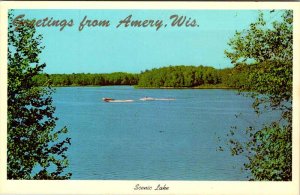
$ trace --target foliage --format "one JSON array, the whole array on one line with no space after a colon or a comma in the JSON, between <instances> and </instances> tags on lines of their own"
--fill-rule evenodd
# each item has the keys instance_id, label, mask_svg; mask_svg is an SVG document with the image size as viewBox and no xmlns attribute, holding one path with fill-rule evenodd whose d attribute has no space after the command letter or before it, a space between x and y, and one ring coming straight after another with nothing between
<instances>
[{"instance_id":1,"label":"foliage","mask_svg":"<svg viewBox=\"0 0 300 195\"><path fill-rule=\"evenodd\" d=\"M20 26L16 29L12 24L13 16L12 12L9 12L8 45L8 101L7 160L7 179L69 179L72 173L64 173L64 169L68 166L68 160L66 154L71 139L66 137L62 140L61 135L67 133L66 127L60 130L54 130L57 118L53 116L55 109L52 105L52 89L46 86L42 88L36 86L32 78L41 73L46 64L39 64L39 55L43 49L41 46L42 36L36 34L35 28L28 26Z\"/></svg>"},{"instance_id":2,"label":"foliage","mask_svg":"<svg viewBox=\"0 0 300 195\"><path fill-rule=\"evenodd\" d=\"M244 64L240 64L233 68L217 69L212 67L204 66L174 66L155 68L151 70L147 70L138 74L116 72L108 74L86 74L82 73L64 74L39 74L34 77L34 81L40 86L48 85L49 80L52 86L84 86L91 85L95 86L118 85L137 85L138 87L155 88L165 87L176 88L186 87L203 88L234 88L236 89L241 88L246 89L250 68Z\"/></svg>"},{"instance_id":3,"label":"foliage","mask_svg":"<svg viewBox=\"0 0 300 195\"><path fill-rule=\"evenodd\" d=\"M155 88L166 87L177 88L184 87L217 88L245 88L249 70L249 66L242 64L240 64L234 68L216 69L212 67L202 66L174 66L155 68L151 70L147 70L139 74L135 74L118 72L107 74L86 74L80 73L74 74L39 74L34 77L34 81L40 86L41 86L50 81L53 86L82 86L91 85L95 86L118 85L137 85L138 87Z\"/></svg>"},{"instance_id":4,"label":"foliage","mask_svg":"<svg viewBox=\"0 0 300 195\"><path fill-rule=\"evenodd\" d=\"M75 74L50 74L52 75L43 74L37 75L34 79L37 84L37 85L42 86L50 80L52 85L55 86L77 86L96 85L100 86L113 85L136 85L138 81L138 75L136 74L125 73L119 72L114 72L116 73L106 74L85 74L81 73Z\"/></svg>"},{"instance_id":5,"label":"foliage","mask_svg":"<svg viewBox=\"0 0 300 195\"><path fill-rule=\"evenodd\" d=\"M250 84L248 78L252 69L255 67L251 66L250 66L243 63L237 63L234 68L227 68L220 70L221 83L224 85L229 87L232 88L243 90L249 90L249 87L248 87Z\"/></svg>"},{"instance_id":6,"label":"foliage","mask_svg":"<svg viewBox=\"0 0 300 195\"><path fill-rule=\"evenodd\" d=\"M211 85L219 84L221 79L217 70L212 67L197 66L168 66L170 67L155 68L149 71L147 70L141 73L138 84L139 87L194 87L206 84L213 84Z\"/></svg>"},{"instance_id":7,"label":"foliage","mask_svg":"<svg viewBox=\"0 0 300 195\"><path fill-rule=\"evenodd\" d=\"M254 98L253 107L257 114L261 114L268 110L279 111L281 115L280 119L276 119L270 124L266 124L260 129L256 129L252 126L247 129L246 133L249 137L249 141L243 141L233 138L229 141L233 155L245 154L248 158L249 162L245 164L245 169L250 170L254 180L292 180L292 66L293 52L292 48L293 44L293 14L291 10L276 11L272 14L281 14L281 19L270 24L265 21L263 13L260 13L257 22L251 24L249 29L240 32L236 32L235 36L229 41L230 50L224 52L231 59L233 64L243 63L251 65L246 88L251 91L250 95ZM235 133L230 133L233 137Z\"/></svg>"}]
</instances>

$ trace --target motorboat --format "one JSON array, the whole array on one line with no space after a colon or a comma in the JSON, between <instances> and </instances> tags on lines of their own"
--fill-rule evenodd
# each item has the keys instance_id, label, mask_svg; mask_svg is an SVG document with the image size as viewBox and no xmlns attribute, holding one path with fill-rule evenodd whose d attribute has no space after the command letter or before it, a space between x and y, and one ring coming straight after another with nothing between
<instances>
[{"instance_id":1,"label":"motorboat","mask_svg":"<svg viewBox=\"0 0 300 195\"><path fill-rule=\"evenodd\" d=\"M103 101L108 102L113 101L115 99L109 98L102 98Z\"/></svg>"},{"instance_id":2,"label":"motorboat","mask_svg":"<svg viewBox=\"0 0 300 195\"><path fill-rule=\"evenodd\" d=\"M110 98L103 98L101 99L105 102L111 102L115 103L119 102L120 103L126 103L135 101L133 100L118 100Z\"/></svg>"},{"instance_id":3,"label":"motorboat","mask_svg":"<svg viewBox=\"0 0 300 195\"><path fill-rule=\"evenodd\" d=\"M144 101L171 101L176 99L173 98L158 98L146 97L142 97L144 98L140 98L139 100ZM119 100L111 98L107 98L107 97L101 99L105 102L126 102L124 103L129 102L134 102L134 100Z\"/></svg>"}]
</instances>

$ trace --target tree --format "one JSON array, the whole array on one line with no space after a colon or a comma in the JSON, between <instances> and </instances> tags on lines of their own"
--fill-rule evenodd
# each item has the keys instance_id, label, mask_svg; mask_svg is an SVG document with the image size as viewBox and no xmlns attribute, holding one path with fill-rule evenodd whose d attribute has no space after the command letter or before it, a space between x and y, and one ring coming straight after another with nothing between
<instances>
[{"instance_id":1,"label":"tree","mask_svg":"<svg viewBox=\"0 0 300 195\"><path fill-rule=\"evenodd\" d=\"M67 149L70 144L70 138L66 137L62 138L61 135L67 133L66 127L60 130L55 130L56 122L58 120L54 115L55 107L52 106L52 96L53 91L46 82L43 87L38 87L33 78L42 73L43 68L47 65L39 63L39 55L43 49L41 45L42 35L36 35L36 30L33 26L27 25L13 25L13 15L11 11L8 16L9 21L8 34L8 107L7 154L7 179L69 179L72 173L64 173L64 169L68 166L68 160L66 154Z\"/></svg>"},{"instance_id":2,"label":"tree","mask_svg":"<svg viewBox=\"0 0 300 195\"><path fill-rule=\"evenodd\" d=\"M284 11L273 11L273 19L276 15L282 17L270 24L264 20L264 14L260 12L258 20L250 25L250 28L236 33L234 37L229 41L230 50L224 52L234 65L243 63L251 66L247 84L244 89L251 91L249 95L254 98L253 107L257 114L262 114L265 110L279 111L281 115L279 119L275 119L269 124L265 124L260 130L251 126L245 131L248 136L248 141L242 141L235 138L234 135L238 129L230 130L233 137L228 141L233 155L245 154L250 162L245 164L245 169L250 170L252 174L251 180L292 180L292 89L293 29L293 13L290 9Z\"/></svg>"}]
</instances>

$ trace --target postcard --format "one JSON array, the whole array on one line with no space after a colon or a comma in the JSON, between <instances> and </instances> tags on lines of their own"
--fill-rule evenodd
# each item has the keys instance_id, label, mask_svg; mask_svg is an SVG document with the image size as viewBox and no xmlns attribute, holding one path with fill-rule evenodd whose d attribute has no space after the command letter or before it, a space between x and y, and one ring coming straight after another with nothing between
<instances>
[{"instance_id":1,"label":"postcard","mask_svg":"<svg viewBox=\"0 0 300 195\"><path fill-rule=\"evenodd\" d=\"M1 34L1 102L0 193L13 194L299 194L299 97L300 3L232 2L0 2Z\"/></svg>"}]
</instances>

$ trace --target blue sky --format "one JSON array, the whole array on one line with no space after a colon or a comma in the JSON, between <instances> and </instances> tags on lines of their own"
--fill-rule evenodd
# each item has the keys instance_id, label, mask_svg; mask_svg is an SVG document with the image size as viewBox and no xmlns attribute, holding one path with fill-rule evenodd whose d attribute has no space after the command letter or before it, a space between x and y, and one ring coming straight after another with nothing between
<instances>
[{"instance_id":1,"label":"blue sky","mask_svg":"<svg viewBox=\"0 0 300 195\"><path fill-rule=\"evenodd\" d=\"M43 44L45 47L41 56L41 61L47 64L44 72L51 73L95 73L128 72L137 73L146 69L172 65L201 65L212 66L216 68L232 67L230 61L224 54L229 39L234 36L235 31L247 28L249 24L257 19L258 14L258 10L15 10L15 16L21 14L25 14L27 18L43 19L46 17L52 17L55 19L67 19L68 22L72 18L75 24L71 27L66 27L61 31L56 27L38 27L37 32L43 34ZM119 21L131 14L133 20L141 20L148 19L161 20L168 25L157 30L151 27L143 28L116 28ZM182 15L196 20L199 27L171 27L169 17L174 14ZM107 28L100 27L88 28L78 31L78 25L86 15L89 19L110 20L111 25Z\"/></svg>"}]
</instances>

